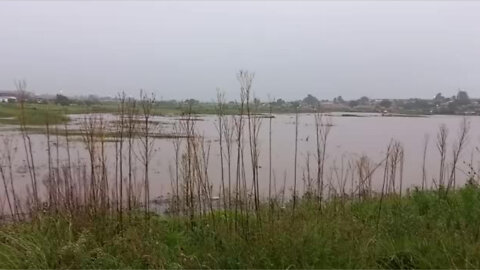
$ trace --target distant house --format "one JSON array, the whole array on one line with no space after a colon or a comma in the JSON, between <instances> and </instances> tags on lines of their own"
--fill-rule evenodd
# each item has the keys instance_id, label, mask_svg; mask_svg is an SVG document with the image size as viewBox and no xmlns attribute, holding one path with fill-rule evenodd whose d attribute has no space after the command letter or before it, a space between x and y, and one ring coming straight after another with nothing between
<instances>
[{"instance_id":1,"label":"distant house","mask_svg":"<svg viewBox=\"0 0 480 270\"><path fill-rule=\"evenodd\" d=\"M17 100L16 92L14 91L1 91L0 89L0 103L9 103L16 102Z\"/></svg>"},{"instance_id":2,"label":"distant house","mask_svg":"<svg viewBox=\"0 0 480 270\"><path fill-rule=\"evenodd\" d=\"M0 96L0 102L3 103L13 103L17 101L17 98L14 96Z\"/></svg>"}]
</instances>

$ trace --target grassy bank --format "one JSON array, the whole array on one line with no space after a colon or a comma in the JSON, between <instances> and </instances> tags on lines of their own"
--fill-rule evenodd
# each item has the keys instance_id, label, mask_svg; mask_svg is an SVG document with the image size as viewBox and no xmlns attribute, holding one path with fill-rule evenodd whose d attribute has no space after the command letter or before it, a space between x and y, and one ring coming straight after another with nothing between
<instances>
[{"instance_id":1,"label":"grassy bank","mask_svg":"<svg viewBox=\"0 0 480 270\"><path fill-rule=\"evenodd\" d=\"M108 113L117 114L119 109L119 102L105 102L93 105L75 104L65 106L54 104L43 104L25 103L25 117L27 125L45 125L48 119L49 124L57 124L68 121L68 114ZM8 124L15 125L20 124L20 113L19 104L0 103L0 124ZM170 116L182 115L187 109L187 104L181 104L155 103L151 110L151 115ZM200 103L188 108L192 114L208 114L212 115L216 114L218 109L216 103ZM239 104L225 104L223 110L223 114L228 115L238 114L239 110ZM272 113L294 113L296 108L290 107L282 107L272 106ZM267 106L256 108L255 113L269 113L271 109ZM299 112L312 112L312 110L302 110Z\"/></svg>"},{"instance_id":2,"label":"grassy bank","mask_svg":"<svg viewBox=\"0 0 480 270\"><path fill-rule=\"evenodd\" d=\"M19 104L0 104L0 123L5 124L16 125L20 125L20 119L22 119L22 114L26 125L45 125L47 122L51 124L55 124L62 123L68 120L65 109L59 106L43 104L26 104L22 113L22 111Z\"/></svg>"},{"instance_id":3,"label":"grassy bank","mask_svg":"<svg viewBox=\"0 0 480 270\"><path fill-rule=\"evenodd\" d=\"M119 104L115 102L107 102L90 106L74 104L68 106L64 106L53 104L36 104L26 103L24 109L24 113L26 125L44 125L48 122L50 124L58 124L69 120L67 115L72 114L105 113L118 113L118 108ZM0 124L20 125L21 116L20 104L0 104ZM163 104L156 104L152 108L151 115L180 115L185 112L185 108L179 105ZM197 104L192 109L192 113L201 114L216 114L216 109L215 104ZM233 106L226 108L226 114L235 114L239 112L237 106Z\"/></svg>"},{"instance_id":4,"label":"grassy bank","mask_svg":"<svg viewBox=\"0 0 480 270\"><path fill-rule=\"evenodd\" d=\"M152 216L147 222L142 215L128 217L121 227L115 218L104 216L85 218L72 218L50 215L40 217L37 221L13 225L3 225L0 234L0 268L165 268L393 268L480 268L480 189L474 186L468 186L443 196L438 192L413 192L403 197L374 198L361 201L347 200L334 200L325 204L320 211L318 205L308 200L301 200L294 213L291 207L269 209L266 205L257 217L250 216L247 223L246 217L236 216L237 226L234 225L235 215L221 212L203 217L197 217L191 222L178 217Z\"/></svg>"}]
</instances>

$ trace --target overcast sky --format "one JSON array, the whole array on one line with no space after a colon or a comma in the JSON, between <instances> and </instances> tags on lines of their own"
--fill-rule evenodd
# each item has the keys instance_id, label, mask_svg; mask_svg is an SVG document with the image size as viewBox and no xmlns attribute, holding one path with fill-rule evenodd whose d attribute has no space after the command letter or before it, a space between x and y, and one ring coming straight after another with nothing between
<instances>
[{"instance_id":1,"label":"overcast sky","mask_svg":"<svg viewBox=\"0 0 480 270\"><path fill-rule=\"evenodd\" d=\"M434 1L371 1L304 2L268 1L258 2L208 1L80 2L54 2L0 1L0 89L14 89L14 79L26 79L30 91L55 94L61 91L68 95L113 95L121 90L135 96L141 88L156 92L157 98L170 99L194 98L204 100L213 100L217 87L225 90L229 99L237 99L238 87L236 72L243 68L255 73L254 90L257 96L263 99L269 94L275 98L298 99L310 93L320 98L331 98L340 95L348 99L366 95L373 98L431 97L439 90L450 97L460 88L469 92L471 96L480 97L480 2Z\"/></svg>"}]
</instances>

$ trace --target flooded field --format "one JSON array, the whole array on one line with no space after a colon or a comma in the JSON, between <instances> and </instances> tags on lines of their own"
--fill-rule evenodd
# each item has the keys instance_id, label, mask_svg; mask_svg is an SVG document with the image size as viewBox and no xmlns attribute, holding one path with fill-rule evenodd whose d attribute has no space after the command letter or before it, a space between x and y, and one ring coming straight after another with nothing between
<instances>
[{"instance_id":1,"label":"flooded field","mask_svg":"<svg viewBox=\"0 0 480 270\"><path fill-rule=\"evenodd\" d=\"M353 189L358 162L362 156L368 156L372 167L381 163L390 142L395 140L401 143L404 149L403 180L403 189L421 185L423 175L422 168L425 137L429 136L426 158L426 180L428 187L432 187L439 177L440 154L437 145L437 134L440 125L445 124L449 131L446 165L450 173L451 167L452 151L458 136L463 117L457 116L395 117L383 117L377 114L359 114L355 116L348 116L338 113L325 116L332 125L327 142L324 176L326 188L338 189L342 179L347 178L346 191ZM282 114L270 119L262 117L259 135L259 186L263 197L269 191L269 125L271 120L272 156L272 192L279 193L285 188L287 194L291 194L294 176L295 138L295 114ZM176 171L174 138L180 134L173 128L179 120L173 117L153 117L151 121L159 124L159 130L163 138L154 138L149 173L151 199L171 193ZM299 192L303 191L308 180L316 177L316 146L314 114L299 114L298 135L297 183ZM207 166L208 178L214 193L218 195L221 176L217 116L200 116L195 123L198 134L205 136L204 149L208 162ZM25 194L26 187L30 182L24 146L21 134L10 126L0 126L2 140L9 139L8 143L0 142L3 167L6 160L5 154L8 147L12 150L13 178L18 194ZM466 118L470 124L467 142L458 162L456 186L465 182L470 171L478 168L479 153L476 147L480 141L480 126L478 117L473 116ZM33 132L30 134L37 178L41 180L48 178L48 166L47 135ZM65 127L61 125L50 127L51 159L53 166L65 164L67 160L66 141L63 135ZM119 168L115 150L116 144L114 138L105 140L105 152L109 181L119 177L119 170L123 169L124 182L128 172L126 165L129 158L125 142L123 152L123 167ZM89 167L89 155L82 137L78 135L70 136L69 142L72 168L78 171ZM131 157L134 164L132 171L133 178L140 183L145 175L141 162L141 140L135 139L135 146ZM383 165L372 173L372 188L377 191L381 188L383 173ZM85 115L72 115L68 128L72 134L81 127ZM246 147L244 155L247 182L250 176L249 170L250 156L247 137L244 138ZM106 114L101 117L108 123L112 123L116 116ZM228 180L226 157L224 163L224 180ZM231 176L234 180L235 164L232 160ZM340 176L348 174L353 177Z\"/></svg>"}]
</instances>

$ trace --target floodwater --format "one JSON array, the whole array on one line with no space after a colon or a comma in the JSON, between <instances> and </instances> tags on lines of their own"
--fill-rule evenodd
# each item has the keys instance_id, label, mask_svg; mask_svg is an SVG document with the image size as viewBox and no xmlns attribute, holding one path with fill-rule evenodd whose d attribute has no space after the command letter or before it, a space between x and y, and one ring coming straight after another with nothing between
<instances>
[{"instance_id":1,"label":"floodwater","mask_svg":"<svg viewBox=\"0 0 480 270\"><path fill-rule=\"evenodd\" d=\"M401 141L404 151L403 188L409 188L422 185L422 166L425 137L429 137L426 160L427 174L427 183L430 187L438 177L440 157L436 144L436 139L439 126L443 124L449 129L447 163L450 167L453 148L458 135L463 117L459 116L393 117L383 117L377 114L356 114L362 117L345 117L340 112L326 116L332 124L326 147L325 183L333 188L338 187L338 172L346 168L349 161L354 161L366 154L374 164L380 162L385 156L387 147L392 140ZM278 192L284 187L290 193L294 182L295 123L295 114L280 114L271 119L262 118L259 140L259 172L260 186L263 196L267 193L269 185L269 125L271 120L272 130L272 188ZM168 194L172 189L172 180L175 173L175 153L173 143L174 139L161 138L155 139L149 171L151 198ZM299 114L297 180L300 193L304 187L304 180L307 175L307 159L310 158L310 176L315 179L316 167L315 155L316 151L314 114ZM203 135L209 150L208 177L216 193L220 184L221 174L217 124L217 116L200 116L200 121L194 121L198 132ZM7 145L0 141L0 150L3 155L7 146L13 150L14 180L18 192L23 194L30 180L26 163L24 146L21 134L17 131L13 131L6 126L0 126L0 134L13 140ZM458 162L457 175L457 186L465 183L471 163L474 169L478 169L479 153L476 147L480 141L480 120L478 116L467 116L470 126L467 142ZM45 179L48 171L47 137L43 134L31 134L34 158L38 179ZM70 148L72 163L78 167L89 165L88 153L80 137L71 137ZM66 146L64 136L50 135L52 164L66 163ZM107 142L105 151L108 165L108 177L113 180L116 176L115 161L115 142ZM161 132L165 134L173 134L173 124L179 121L176 117L155 117L151 120L161 122ZM137 148L131 156L135 164L134 175L136 179L143 179L143 170L141 166L139 146L141 142L137 140ZM383 177L383 169L379 168L373 175L373 188L378 190L381 185ZM250 154L247 141L245 141L245 161L247 169L246 175L248 180L250 174L249 170ZM70 128L77 128L84 116L72 114ZM124 145L123 165L123 175L127 176L127 151ZM235 174L235 155L232 159L232 180ZM116 119L113 115L104 114L104 119L109 120ZM226 180L228 175L226 161L224 167ZM64 126L58 126L58 130L63 130Z\"/></svg>"}]
</instances>

